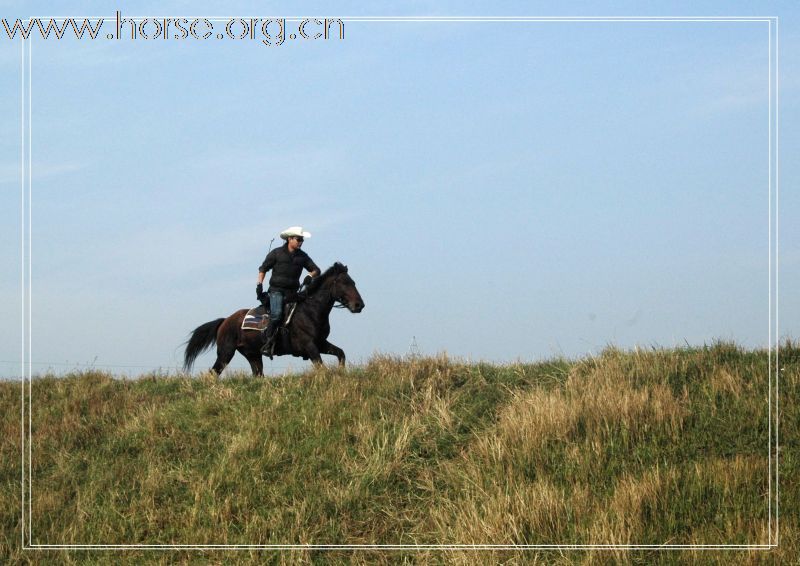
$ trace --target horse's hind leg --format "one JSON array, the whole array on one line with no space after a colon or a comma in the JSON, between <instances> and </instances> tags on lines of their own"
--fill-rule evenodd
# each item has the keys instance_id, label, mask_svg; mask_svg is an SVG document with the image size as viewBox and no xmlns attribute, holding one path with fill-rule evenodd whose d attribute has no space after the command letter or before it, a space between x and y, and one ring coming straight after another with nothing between
<instances>
[{"instance_id":1,"label":"horse's hind leg","mask_svg":"<svg viewBox=\"0 0 800 566\"><path fill-rule=\"evenodd\" d=\"M263 376L263 361L262 356L260 352L256 352L248 351L242 348L239 348L239 352L247 359L250 365L253 375L257 377L259 376Z\"/></svg>"},{"instance_id":2,"label":"horse's hind leg","mask_svg":"<svg viewBox=\"0 0 800 566\"><path fill-rule=\"evenodd\" d=\"M345 367L345 354L343 350L337 346L331 343L326 340L323 344L323 346L320 352L325 354L334 355L336 356L339 362L340 367Z\"/></svg>"},{"instance_id":3,"label":"horse's hind leg","mask_svg":"<svg viewBox=\"0 0 800 566\"><path fill-rule=\"evenodd\" d=\"M217 358L215 363L211 369L219 375L231 361L236 351L235 347L224 343L222 344L218 344L217 353Z\"/></svg>"}]
</instances>

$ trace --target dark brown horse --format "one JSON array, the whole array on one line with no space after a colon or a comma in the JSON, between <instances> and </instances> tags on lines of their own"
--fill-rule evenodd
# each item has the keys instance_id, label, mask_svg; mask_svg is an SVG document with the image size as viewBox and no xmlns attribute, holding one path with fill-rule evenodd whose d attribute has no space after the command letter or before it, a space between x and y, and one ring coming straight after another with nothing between
<instances>
[{"instance_id":1,"label":"dark brown horse","mask_svg":"<svg viewBox=\"0 0 800 566\"><path fill-rule=\"evenodd\" d=\"M311 359L316 366L322 366L321 354L335 355L342 367L345 363L345 351L326 340L330 332L329 315L335 304L340 303L354 313L359 313L365 306L353 280L348 274L347 267L337 262L309 285L298 303L290 323L288 337L279 336L275 348L275 355L290 355ZM193 331L187 344L184 357L184 369L189 372L198 355L216 343L217 349L217 359L211 370L219 374L229 364L236 351L246 357L255 376L263 375L263 366L261 348L264 343L264 336L260 330L242 330L241 326L248 309L241 309L226 318L220 318L201 325Z\"/></svg>"}]
</instances>

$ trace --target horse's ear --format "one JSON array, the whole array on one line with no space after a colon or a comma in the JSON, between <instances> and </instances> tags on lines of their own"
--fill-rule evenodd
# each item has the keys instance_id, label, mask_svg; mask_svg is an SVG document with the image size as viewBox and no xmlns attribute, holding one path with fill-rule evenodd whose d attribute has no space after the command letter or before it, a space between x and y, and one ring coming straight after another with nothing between
<instances>
[{"instance_id":1,"label":"horse's ear","mask_svg":"<svg viewBox=\"0 0 800 566\"><path fill-rule=\"evenodd\" d=\"M348 268L345 264L345 266L343 266L343 272L346 273L348 272Z\"/></svg>"}]
</instances>

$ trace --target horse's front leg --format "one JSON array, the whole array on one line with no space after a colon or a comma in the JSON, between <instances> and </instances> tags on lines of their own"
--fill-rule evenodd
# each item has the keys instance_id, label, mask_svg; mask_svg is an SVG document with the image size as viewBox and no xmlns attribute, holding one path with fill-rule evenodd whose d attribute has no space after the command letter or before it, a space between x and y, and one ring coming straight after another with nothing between
<instances>
[{"instance_id":1,"label":"horse's front leg","mask_svg":"<svg viewBox=\"0 0 800 566\"><path fill-rule=\"evenodd\" d=\"M308 357L312 362L316 368L324 367L321 357L320 350L313 341L309 341L304 348L305 352Z\"/></svg>"},{"instance_id":2,"label":"horse's front leg","mask_svg":"<svg viewBox=\"0 0 800 566\"><path fill-rule=\"evenodd\" d=\"M316 368L324 366L321 358L320 351L313 337L305 332L297 332L292 335L291 345L291 353L295 356L300 356L304 359L310 359Z\"/></svg>"},{"instance_id":3,"label":"horse's front leg","mask_svg":"<svg viewBox=\"0 0 800 566\"><path fill-rule=\"evenodd\" d=\"M340 367L344 367L346 358L343 350L342 349L326 340L323 345L322 353L336 356L338 360Z\"/></svg>"}]
</instances>

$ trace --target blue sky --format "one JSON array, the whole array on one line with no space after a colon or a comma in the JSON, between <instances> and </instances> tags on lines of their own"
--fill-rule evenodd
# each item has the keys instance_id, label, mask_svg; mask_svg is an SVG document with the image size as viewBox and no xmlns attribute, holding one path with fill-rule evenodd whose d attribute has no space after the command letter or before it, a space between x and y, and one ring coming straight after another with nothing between
<instances>
[{"instance_id":1,"label":"blue sky","mask_svg":"<svg viewBox=\"0 0 800 566\"><path fill-rule=\"evenodd\" d=\"M271 239L287 226L301 224L314 234L304 248L323 269L338 260L348 264L368 307L359 316L334 310L331 337L357 363L377 352L405 355L414 337L422 352L501 362L594 354L609 344L673 346L731 339L749 347L765 347L768 339L768 193L769 89L768 25L763 22L484 22L346 22L344 41L290 43L268 49L257 41L36 41L33 45L32 104L32 348L34 371L62 371L86 362L131 374L179 365L183 340L196 325L254 304L254 278ZM790 157L796 148L798 11L791 3L657 4L644 13L634 4L543 4L460 5L416 2L401 9L309 6L302 14L359 15L566 15L781 16L780 335L795 337L800 304L792 291L798 284L796 165ZM4 225L0 374L18 375L20 352L20 44L0 41L1 91L9 119L3 121L0 191ZM301 15L286 9L236 4L223 14L202 4L160 3L123 12L124 16ZM66 4L39 10L6 2L1 17L114 15L107 7L73 8ZM274 372L306 365L282 357L271 364ZM198 369L213 362L210 354L200 359Z\"/></svg>"}]
</instances>

